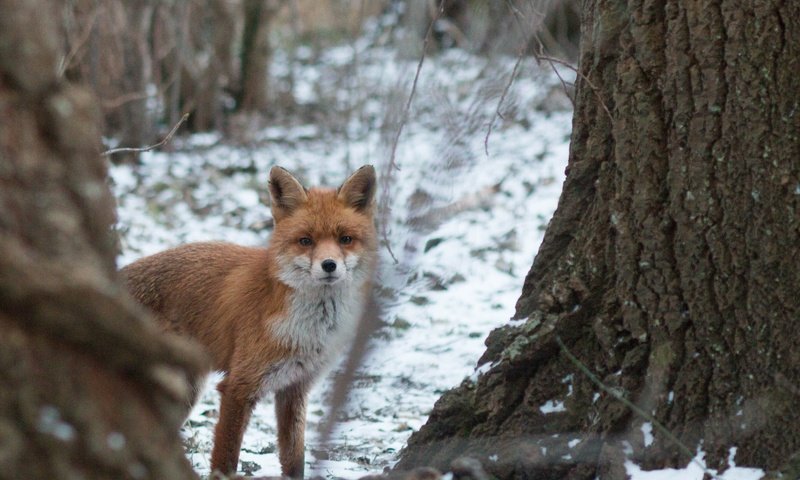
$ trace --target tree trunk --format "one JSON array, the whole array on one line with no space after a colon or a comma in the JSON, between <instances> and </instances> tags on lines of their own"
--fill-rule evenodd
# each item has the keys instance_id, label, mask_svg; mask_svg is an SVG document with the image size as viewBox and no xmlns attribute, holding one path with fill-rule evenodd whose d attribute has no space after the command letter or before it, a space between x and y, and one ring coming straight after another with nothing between
<instances>
[{"instance_id":1,"label":"tree trunk","mask_svg":"<svg viewBox=\"0 0 800 480\"><path fill-rule=\"evenodd\" d=\"M121 64L122 70L115 88L119 88L122 95L131 95L131 100L123 102L119 107L111 110L108 116L113 116L113 123L119 125L119 137L121 146L142 147L151 142L155 132L152 113L148 111L146 95L147 86L152 80L149 74L151 69L147 39L150 28L153 7L148 0L133 0L124 3L122 22L117 26L123 31L121 48L122 58ZM123 162L135 162L139 158L137 153L124 153L117 156L114 161ZM107 72L100 72L100 75L107 75ZM96 46L102 50L103 46Z\"/></svg>"},{"instance_id":2,"label":"tree trunk","mask_svg":"<svg viewBox=\"0 0 800 480\"><path fill-rule=\"evenodd\" d=\"M264 112L267 108L269 81L268 70L272 52L269 41L269 23L279 6L276 0L267 1L261 0L244 0L244 24L242 36L241 71L241 87L238 105L238 109L245 112Z\"/></svg>"},{"instance_id":3,"label":"tree trunk","mask_svg":"<svg viewBox=\"0 0 800 480\"><path fill-rule=\"evenodd\" d=\"M468 380L439 399L426 425L411 437L397 470L428 464L444 469L459 455L474 455L497 478L625 478L625 457L649 468L686 464L690 459L655 428L653 443L645 442L642 427L646 421L594 383L559 349L557 338L609 387L620 392L676 435L692 453L702 448L711 468L726 468L730 447L738 447L734 462L792 474L791 458L800 450L800 349L800 267L800 23L800 2L642 0L616 1L584 1L578 88L568 172L559 205L524 285L515 316L521 322L495 330L487 340L487 351L478 363L486 369L475 384Z\"/></svg>"},{"instance_id":4,"label":"tree trunk","mask_svg":"<svg viewBox=\"0 0 800 480\"><path fill-rule=\"evenodd\" d=\"M208 6L209 12L202 21L210 31L211 40L209 48L210 60L197 71L195 102L194 112L192 119L194 130L202 131L211 129L222 130L223 126L222 118L223 110L224 89L232 83L232 56L233 42L235 35L235 16L232 6L224 0L211 0Z\"/></svg>"},{"instance_id":5,"label":"tree trunk","mask_svg":"<svg viewBox=\"0 0 800 480\"><path fill-rule=\"evenodd\" d=\"M203 361L195 349L159 333L116 282L114 259L116 247L111 228L114 217L114 203L107 186L105 164L100 155L97 102L83 90L65 84L56 77L59 37L51 6L46 0L0 0L0 385L0 476L7 478L195 478L185 457L178 433L183 407L178 401L188 388L185 376L199 370Z\"/></svg>"}]
</instances>

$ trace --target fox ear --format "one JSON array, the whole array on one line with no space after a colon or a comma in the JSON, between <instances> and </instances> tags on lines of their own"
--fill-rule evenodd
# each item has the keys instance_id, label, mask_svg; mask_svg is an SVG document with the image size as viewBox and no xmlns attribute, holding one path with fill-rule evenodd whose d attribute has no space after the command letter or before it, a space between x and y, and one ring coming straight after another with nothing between
<instances>
[{"instance_id":1,"label":"fox ear","mask_svg":"<svg viewBox=\"0 0 800 480\"><path fill-rule=\"evenodd\" d=\"M360 168L347 179L338 190L338 197L340 201L360 212L365 213L371 210L376 189L376 175L374 167L370 165L365 165Z\"/></svg>"},{"instance_id":2,"label":"fox ear","mask_svg":"<svg viewBox=\"0 0 800 480\"><path fill-rule=\"evenodd\" d=\"M272 213L275 223L288 216L297 208L307 200L306 190L298 180L290 173L286 170L275 165L270 171L269 186Z\"/></svg>"}]
</instances>

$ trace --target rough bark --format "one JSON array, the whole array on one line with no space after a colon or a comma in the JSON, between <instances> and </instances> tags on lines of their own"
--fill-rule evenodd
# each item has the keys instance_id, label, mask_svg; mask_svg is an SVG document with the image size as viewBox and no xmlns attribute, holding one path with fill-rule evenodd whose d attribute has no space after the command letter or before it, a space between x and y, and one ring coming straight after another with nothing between
<instances>
[{"instance_id":1,"label":"rough bark","mask_svg":"<svg viewBox=\"0 0 800 480\"><path fill-rule=\"evenodd\" d=\"M800 448L800 411L796 407L800 390L800 330L795 326L800 313L800 75L800 3L785 1L596 0L583 2L580 70L568 171L559 205L524 285L515 316L521 324L495 330L487 340L487 351L478 363L492 365L475 383L467 381L438 400L427 424L411 438L397 469L426 465L447 469L451 460L465 453L480 458L490 473L500 478L625 478L624 459L628 457L648 468L684 464L689 460L663 435L654 429L655 442L646 447L641 428L645 421L590 381L558 348L556 337L608 386L618 390L672 431L692 451L703 448L711 467L725 469L730 447L738 446L735 463L786 472ZM565 411L544 414L541 407L549 401L564 402Z\"/></svg>"},{"instance_id":2,"label":"rough bark","mask_svg":"<svg viewBox=\"0 0 800 480\"><path fill-rule=\"evenodd\" d=\"M106 165L100 156L97 102L83 90L63 83L56 75L59 39L57 25L47 0L0 0L0 385L0 477L9 478L191 478L195 476L185 458L178 431L183 408L179 400L188 388L184 375L197 371L204 361L194 348L160 334L117 284L114 261L116 246L111 230L115 207L106 183Z\"/></svg>"}]
</instances>

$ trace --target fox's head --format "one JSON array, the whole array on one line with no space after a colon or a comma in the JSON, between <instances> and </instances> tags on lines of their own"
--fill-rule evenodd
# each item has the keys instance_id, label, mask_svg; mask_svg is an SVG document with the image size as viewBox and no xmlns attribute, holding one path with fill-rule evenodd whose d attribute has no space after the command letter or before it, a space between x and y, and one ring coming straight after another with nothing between
<instances>
[{"instance_id":1,"label":"fox's head","mask_svg":"<svg viewBox=\"0 0 800 480\"><path fill-rule=\"evenodd\" d=\"M270 245L279 263L279 275L282 281L294 288L341 284L354 280L360 282L367 279L376 258L377 243L373 217L376 182L375 170L370 164L357 169L338 189L318 188L307 189L286 170L280 167L273 167L270 172L269 188L271 199L271 208L275 225Z\"/></svg>"}]
</instances>

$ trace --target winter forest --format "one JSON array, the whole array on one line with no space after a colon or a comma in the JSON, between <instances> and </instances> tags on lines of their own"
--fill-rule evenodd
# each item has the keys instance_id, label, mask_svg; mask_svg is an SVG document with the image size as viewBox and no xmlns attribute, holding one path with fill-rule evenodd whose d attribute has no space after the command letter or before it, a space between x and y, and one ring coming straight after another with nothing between
<instances>
[{"instance_id":1,"label":"winter forest","mask_svg":"<svg viewBox=\"0 0 800 480\"><path fill-rule=\"evenodd\" d=\"M800 249L800 1L769 0L0 0L0 479L201 479L298 477L332 479L747 480L800 478Z\"/></svg>"}]
</instances>

